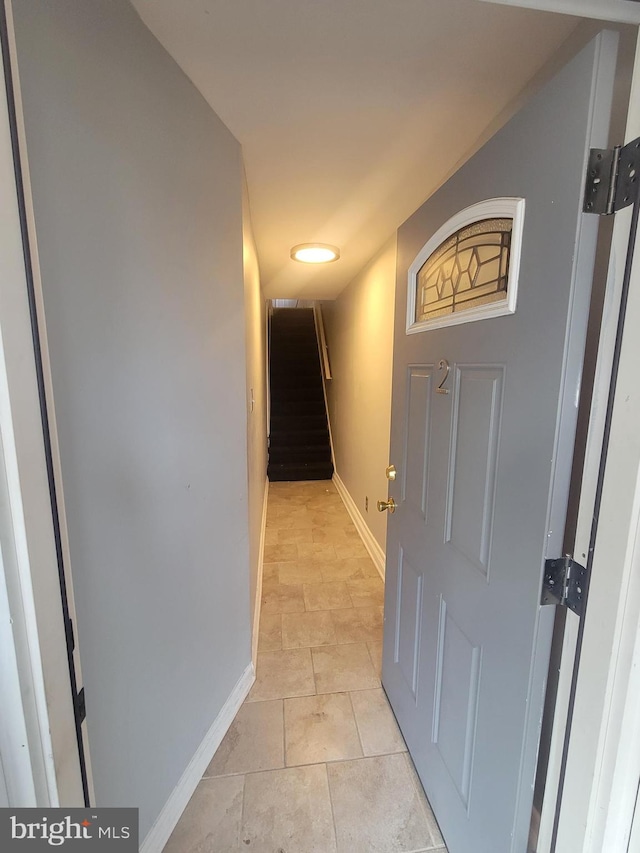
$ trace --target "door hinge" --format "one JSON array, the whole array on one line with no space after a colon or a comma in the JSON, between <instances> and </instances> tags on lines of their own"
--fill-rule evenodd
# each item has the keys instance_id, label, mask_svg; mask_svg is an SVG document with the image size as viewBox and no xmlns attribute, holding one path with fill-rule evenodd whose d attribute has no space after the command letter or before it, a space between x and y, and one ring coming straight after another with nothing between
<instances>
[{"instance_id":1,"label":"door hinge","mask_svg":"<svg viewBox=\"0 0 640 853\"><path fill-rule=\"evenodd\" d=\"M66 633L67 647L71 654L75 649L75 638L74 633L73 622L71 618L67 617L65 624Z\"/></svg>"},{"instance_id":2,"label":"door hinge","mask_svg":"<svg viewBox=\"0 0 640 853\"><path fill-rule=\"evenodd\" d=\"M622 147L618 146L610 149L591 149L587 169L583 212L601 215L610 215L634 203L638 197L638 181L640 174L640 137Z\"/></svg>"},{"instance_id":3,"label":"door hinge","mask_svg":"<svg viewBox=\"0 0 640 853\"><path fill-rule=\"evenodd\" d=\"M81 725L83 723L86 717L86 711L85 692L84 687L76 694L76 712L78 719Z\"/></svg>"},{"instance_id":4,"label":"door hinge","mask_svg":"<svg viewBox=\"0 0 640 853\"><path fill-rule=\"evenodd\" d=\"M562 558L546 560L541 598L541 605L558 605L567 607L579 616L583 615L585 587L587 576L587 569L573 560L569 554Z\"/></svg>"}]
</instances>

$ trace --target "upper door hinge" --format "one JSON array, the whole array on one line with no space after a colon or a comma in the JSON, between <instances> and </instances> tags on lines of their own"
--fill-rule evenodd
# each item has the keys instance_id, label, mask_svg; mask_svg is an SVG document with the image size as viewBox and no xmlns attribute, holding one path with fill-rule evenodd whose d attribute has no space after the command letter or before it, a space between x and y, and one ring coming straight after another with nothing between
<instances>
[{"instance_id":1,"label":"upper door hinge","mask_svg":"<svg viewBox=\"0 0 640 853\"><path fill-rule=\"evenodd\" d=\"M634 203L638 197L638 179L640 172L640 137L622 147L618 146L611 149L591 149L587 169L583 212L601 215L610 215Z\"/></svg>"},{"instance_id":2,"label":"upper door hinge","mask_svg":"<svg viewBox=\"0 0 640 853\"><path fill-rule=\"evenodd\" d=\"M587 574L587 569L573 560L572 556L568 555L562 558L546 560L541 598L541 604L566 606L579 616L583 615Z\"/></svg>"}]
</instances>

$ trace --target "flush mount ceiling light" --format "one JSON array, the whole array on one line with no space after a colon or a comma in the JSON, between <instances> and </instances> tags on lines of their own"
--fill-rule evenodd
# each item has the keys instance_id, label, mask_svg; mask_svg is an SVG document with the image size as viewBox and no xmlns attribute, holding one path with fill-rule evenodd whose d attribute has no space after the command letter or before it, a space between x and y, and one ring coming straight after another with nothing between
<instances>
[{"instance_id":1,"label":"flush mount ceiling light","mask_svg":"<svg viewBox=\"0 0 640 853\"><path fill-rule=\"evenodd\" d=\"M305 243L294 246L291 250L290 257L294 260L305 263L316 264L320 264L329 263L338 260L340 256L340 251L337 247L325 244L317 243Z\"/></svg>"}]
</instances>

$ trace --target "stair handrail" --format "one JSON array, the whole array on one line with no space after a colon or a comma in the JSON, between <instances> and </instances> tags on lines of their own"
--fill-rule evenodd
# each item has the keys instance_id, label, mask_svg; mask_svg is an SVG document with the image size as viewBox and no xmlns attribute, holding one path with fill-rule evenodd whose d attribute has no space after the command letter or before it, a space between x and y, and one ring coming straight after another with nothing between
<instances>
[{"instance_id":1,"label":"stair handrail","mask_svg":"<svg viewBox=\"0 0 640 853\"><path fill-rule=\"evenodd\" d=\"M321 307L320 303L314 302L313 308L320 358L322 371L324 380L328 380L332 379L328 347L326 339Z\"/></svg>"}]
</instances>

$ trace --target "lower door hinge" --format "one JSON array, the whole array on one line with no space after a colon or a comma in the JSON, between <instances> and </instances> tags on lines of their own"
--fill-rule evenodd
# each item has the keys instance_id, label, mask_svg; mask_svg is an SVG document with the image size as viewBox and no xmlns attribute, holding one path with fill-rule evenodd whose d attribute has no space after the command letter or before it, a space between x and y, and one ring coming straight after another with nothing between
<instances>
[{"instance_id":1,"label":"lower door hinge","mask_svg":"<svg viewBox=\"0 0 640 853\"><path fill-rule=\"evenodd\" d=\"M84 687L76 694L76 711L80 724L86 719L86 711L85 692Z\"/></svg>"},{"instance_id":2,"label":"lower door hinge","mask_svg":"<svg viewBox=\"0 0 640 853\"><path fill-rule=\"evenodd\" d=\"M618 146L610 149L591 149L587 169L583 212L601 215L611 215L637 201L640 175L640 137L622 147Z\"/></svg>"},{"instance_id":3,"label":"lower door hinge","mask_svg":"<svg viewBox=\"0 0 640 853\"><path fill-rule=\"evenodd\" d=\"M546 560L541 598L541 605L558 605L567 607L579 616L583 616L585 587L587 576L587 569L573 560L571 556L568 555L562 558Z\"/></svg>"}]
</instances>

